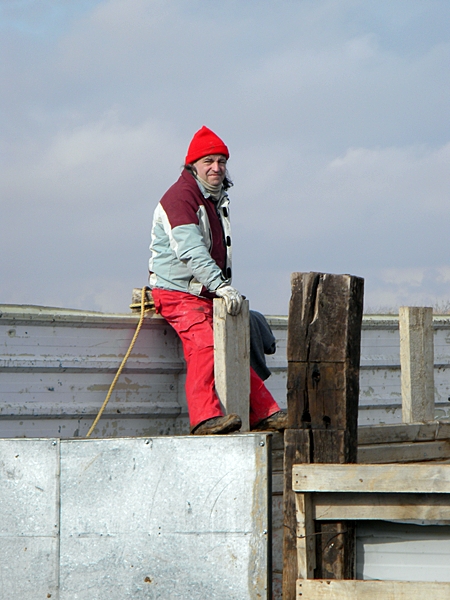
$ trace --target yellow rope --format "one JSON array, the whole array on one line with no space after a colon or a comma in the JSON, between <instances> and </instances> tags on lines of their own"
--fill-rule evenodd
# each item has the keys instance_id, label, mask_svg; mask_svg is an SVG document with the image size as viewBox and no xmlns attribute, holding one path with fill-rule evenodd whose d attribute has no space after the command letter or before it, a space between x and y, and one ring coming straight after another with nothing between
<instances>
[{"instance_id":1,"label":"yellow rope","mask_svg":"<svg viewBox=\"0 0 450 600\"><path fill-rule=\"evenodd\" d=\"M110 387L107 395L93 423L85 438L89 437L95 428L104 411L119 377L131 353L143 323L145 312L151 309L149 308L145 309L145 298L147 287L142 287L141 304L141 308L140 319L132 340Z\"/></svg>"}]
</instances>

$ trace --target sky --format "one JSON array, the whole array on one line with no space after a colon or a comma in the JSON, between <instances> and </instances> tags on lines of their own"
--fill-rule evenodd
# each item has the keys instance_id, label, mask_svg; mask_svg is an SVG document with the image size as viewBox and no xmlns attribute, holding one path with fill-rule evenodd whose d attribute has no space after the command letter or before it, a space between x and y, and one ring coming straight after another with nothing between
<instances>
[{"instance_id":1,"label":"sky","mask_svg":"<svg viewBox=\"0 0 450 600\"><path fill-rule=\"evenodd\" d=\"M291 272L347 273L365 278L365 312L395 310L399 305L445 306L450 300L450 2L442 0L173 0L0 0L0 303L40 305L110 312L128 312L132 289L147 284L152 213L162 194L179 176L190 138L203 124L214 130L230 148L229 172L235 185L230 191L233 238L233 285L250 300L250 307L266 314L288 314Z\"/></svg>"}]
</instances>

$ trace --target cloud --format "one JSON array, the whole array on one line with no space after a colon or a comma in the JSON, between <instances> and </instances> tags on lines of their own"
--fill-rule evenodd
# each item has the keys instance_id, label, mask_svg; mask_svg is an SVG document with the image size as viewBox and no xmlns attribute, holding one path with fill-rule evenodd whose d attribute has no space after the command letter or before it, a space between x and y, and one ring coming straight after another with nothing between
<instances>
[{"instance_id":1,"label":"cloud","mask_svg":"<svg viewBox=\"0 0 450 600\"><path fill-rule=\"evenodd\" d=\"M448 311L450 304L450 278L448 265L416 268L378 270L371 273L369 288L365 303L367 312L397 312L399 306L432 306L438 313L443 309ZM446 277L442 277L442 272L446 273Z\"/></svg>"},{"instance_id":2,"label":"cloud","mask_svg":"<svg viewBox=\"0 0 450 600\"><path fill-rule=\"evenodd\" d=\"M139 186L145 188L151 179L153 185L169 173L172 156L182 153L184 143L177 139L171 125L149 119L134 126L123 123L115 110L110 110L97 120L86 122L82 125L55 131L53 137L39 144L30 144L26 151L9 159L9 164L4 173L3 184L7 187L5 197L15 201L18 196L25 198L33 195L48 203L61 201L63 196L68 203L76 202L78 206L87 203L91 208L111 206L130 194L136 187L136 176L140 177ZM163 172L166 164L167 172Z\"/></svg>"},{"instance_id":3,"label":"cloud","mask_svg":"<svg viewBox=\"0 0 450 600\"><path fill-rule=\"evenodd\" d=\"M8 216L0 224L0 245L3 256L9 259L2 264L3 280L9 283L2 290L3 302L53 303L62 301L44 299L61 298L72 307L82 307L84 299L94 302L90 308L109 309L114 302L111 292L107 303L99 304L98 295L86 291L97 278L99 283L106 278L111 289L128 287L116 301L116 311L129 295L129 289L146 283L148 244L150 233L151 213L168 180L176 178L179 168L170 159L184 148L170 126L148 120L134 127L121 123L114 111L97 120L67 131L58 131L44 147L34 146L28 150L26 162L17 157L4 169L1 188L3 214ZM66 292L62 292L61 285L65 286ZM27 275L24 285L24 271Z\"/></svg>"},{"instance_id":4,"label":"cloud","mask_svg":"<svg viewBox=\"0 0 450 600\"><path fill-rule=\"evenodd\" d=\"M445 242L450 209L448 198L450 163L450 143L440 148L413 147L368 149L355 148L329 161L313 161L305 156L295 155L295 163L299 173L297 185L289 187L288 175L294 155L289 150L277 154L272 164L288 166L281 175L262 177L262 182L268 186L265 190L253 179L236 187L236 195L245 205L233 204L233 217L237 234L237 254L245 255L247 261L257 266L253 276L270 271L283 273L283 280L288 281L287 273L291 271L310 271L351 273L369 279L366 288L367 302L371 305L386 305L406 301L408 293L415 298L444 298L450 295L450 287L444 285L446 271L442 265L446 255ZM242 241L251 229L253 241L244 248ZM288 291L283 283L283 300L287 306ZM386 298L382 301L379 286L386 290ZM243 171L251 171L243 158ZM258 163L258 153L251 153L252 159ZM241 277L239 267L235 276Z\"/></svg>"},{"instance_id":5,"label":"cloud","mask_svg":"<svg viewBox=\"0 0 450 600\"><path fill-rule=\"evenodd\" d=\"M131 288L145 283L151 214L160 196L177 177L191 135L204 123L224 137L231 150L230 170L236 186L231 190L236 282L260 311L287 313L290 271L349 272L366 277L367 302L388 304L429 295L444 298L450 294L446 252L450 155L449 90L450 35L445 25L450 9L443 1L380 2L373 6L356 0L228 2L143 0L90 2L57 4L41 1L39 12L29 19L29 3L12 3L2 26L2 50L8 58L1 68L2 137L0 142L2 214L0 225L2 300L113 310L127 308Z\"/></svg>"},{"instance_id":6,"label":"cloud","mask_svg":"<svg viewBox=\"0 0 450 600\"><path fill-rule=\"evenodd\" d=\"M380 274L384 282L389 284L393 284L397 286L420 287L423 282L425 274L425 268L420 268L398 269L392 268L381 270Z\"/></svg>"},{"instance_id":7,"label":"cloud","mask_svg":"<svg viewBox=\"0 0 450 600\"><path fill-rule=\"evenodd\" d=\"M302 223L319 224L323 233L339 228L352 229L356 220L360 227L390 227L390 222L398 230L405 224L420 225L424 219L433 219L449 212L448 191L450 184L450 143L438 148L431 148L422 146L377 148L351 148L343 155L327 160L327 156L318 157L314 160L300 151L295 152L292 148L259 149L251 150L247 158L243 152L239 157L237 170L241 188L245 196L267 213L273 205L276 197L276 207L283 215L278 224L285 230L295 230L298 223L288 218L289 214L298 216ZM270 229L275 225L268 219L260 222L262 228ZM302 233L307 236L314 235L314 227L302 228ZM263 163L269 161L268 169L259 174L257 166ZM269 158L265 158L269 152L273 152ZM251 219L251 211L246 218Z\"/></svg>"}]
</instances>

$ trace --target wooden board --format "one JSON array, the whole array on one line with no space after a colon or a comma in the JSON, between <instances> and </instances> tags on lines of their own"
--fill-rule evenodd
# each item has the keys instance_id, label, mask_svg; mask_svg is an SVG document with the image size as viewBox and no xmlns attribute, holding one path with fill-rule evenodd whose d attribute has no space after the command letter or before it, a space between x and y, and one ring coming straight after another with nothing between
<instances>
[{"instance_id":1,"label":"wooden board","mask_svg":"<svg viewBox=\"0 0 450 600\"><path fill-rule=\"evenodd\" d=\"M283 600L289 600L295 598L295 583L298 576L298 571L297 558L298 554L297 543L297 528L298 506L296 502L296 498L297 494L293 491L292 484L292 466L297 462L305 462L309 461L310 451L310 443L309 430L301 429L287 429L284 434L284 441L285 445L284 456L284 489L283 502L284 524L283 541Z\"/></svg>"},{"instance_id":2,"label":"wooden board","mask_svg":"<svg viewBox=\"0 0 450 600\"><path fill-rule=\"evenodd\" d=\"M394 581L322 580L297 580L297 599L306 600L420 600L426 598L434 600L448 600L450 596L450 583Z\"/></svg>"},{"instance_id":3,"label":"wooden board","mask_svg":"<svg viewBox=\"0 0 450 600\"><path fill-rule=\"evenodd\" d=\"M404 521L425 521L429 523L450 524L450 495L444 494L403 494L377 493L314 493L313 498L313 504L312 515L314 520L381 520ZM297 494L301 497L305 494Z\"/></svg>"},{"instance_id":4,"label":"wooden board","mask_svg":"<svg viewBox=\"0 0 450 600\"><path fill-rule=\"evenodd\" d=\"M358 446L358 463L370 463L374 464L387 463L406 463L435 460L446 460L450 458L450 440L441 440L437 441L394 444L383 444L368 446Z\"/></svg>"},{"instance_id":5,"label":"wooden board","mask_svg":"<svg viewBox=\"0 0 450 600\"><path fill-rule=\"evenodd\" d=\"M314 571L316 567L316 547L313 514L313 507L311 494L296 494L297 530L297 554L298 578L309 579L314 578Z\"/></svg>"},{"instance_id":6,"label":"wooden board","mask_svg":"<svg viewBox=\"0 0 450 600\"><path fill-rule=\"evenodd\" d=\"M420 442L437 440L450 439L450 422L433 421L428 423L419 423L395 425L362 426L358 428L358 445L382 444L408 442Z\"/></svg>"},{"instance_id":7,"label":"wooden board","mask_svg":"<svg viewBox=\"0 0 450 600\"><path fill-rule=\"evenodd\" d=\"M289 416L293 427L301 427L304 422L310 423L313 429L322 428L327 430L346 429L351 425L351 432L354 436L356 445L356 430L358 406L358 369L341 362L328 362L318 361L313 363L295 362L289 362L288 367L287 393Z\"/></svg>"},{"instance_id":8,"label":"wooden board","mask_svg":"<svg viewBox=\"0 0 450 600\"><path fill-rule=\"evenodd\" d=\"M250 358L249 301L244 299L241 311L238 315L234 316L227 313L224 299L214 299L214 368L216 392L227 414L234 413L240 415L242 422L241 432L249 431Z\"/></svg>"},{"instance_id":9,"label":"wooden board","mask_svg":"<svg viewBox=\"0 0 450 600\"><path fill-rule=\"evenodd\" d=\"M433 311L431 307L399 307L400 354L402 391L402 420L406 423L431 421L434 417L434 358L433 335Z\"/></svg>"},{"instance_id":10,"label":"wooden board","mask_svg":"<svg viewBox=\"0 0 450 600\"><path fill-rule=\"evenodd\" d=\"M311 272L312 273L293 273L291 277L291 287L292 291L289 310L288 361L309 362L350 362L355 367L359 367L359 356L364 280L350 275L340 275ZM306 344L299 344L298 340L305 340ZM358 352L353 351L357 348Z\"/></svg>"},{"instance_id":11,"label":"wooden board","mask_svg":"<svg viewBox=\"0 0 450 600\"><path fill-rule=\"evenodd\" d=\"M293 491L305 493L317 491L326 492L378 492L411 493L450 493L450 464L440 465L430 464L386 465L336 464L330 465L323 464L306 465L302 464L293 466Z\"/></svg>"},{"instance_id":12,"label":"wooden board","mask_svg":"<svg viewBox=\"0 0 450 600\"><path fill-rule=\"evenodd\" d=\"M294 273L291 278L292 292L289 310L288 341L288 391L287 396L289 429L305 429L308 443L307 463L343 463L356 461L360 347L363 294L363 280L354 276L317 273ZM314 577L352 578L354 570L354 529L350 523L315 523L315 531L308 535L310 543L298 548L299 572L304 576L314 570ZM294 575L298 560L291 539L296 524L289 519L294 516L291 487L285 493L285 527L283 590L284 600L293 600L296 596ZM304 514L299 531L312 530L312 525ZM289 471L290 463L285 453L286 487L291 478ZM303 561L306 549L309 556ZM296 452L292 448L290 456ZM313 553L316 559L314 567Z\"/></svg>"}]
</instances>

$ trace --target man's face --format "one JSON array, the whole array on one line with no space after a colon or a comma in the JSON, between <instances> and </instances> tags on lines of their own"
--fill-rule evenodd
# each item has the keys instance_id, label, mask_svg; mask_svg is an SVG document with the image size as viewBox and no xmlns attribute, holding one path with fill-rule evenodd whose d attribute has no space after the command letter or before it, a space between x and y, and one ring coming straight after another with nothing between
<instances>
[{"instance_id":1,"label":"man's face","mask_svg":"<svg viewBox=\"0 0 450 600\"><path fill-rule=\"evenodd\" d=\"M208 183L214 186L222 184L225 178L227 161L226 157L220 154L212 154L204 157L195 162L194 166L199 177Z\"/></svg>"}]
</instances>

